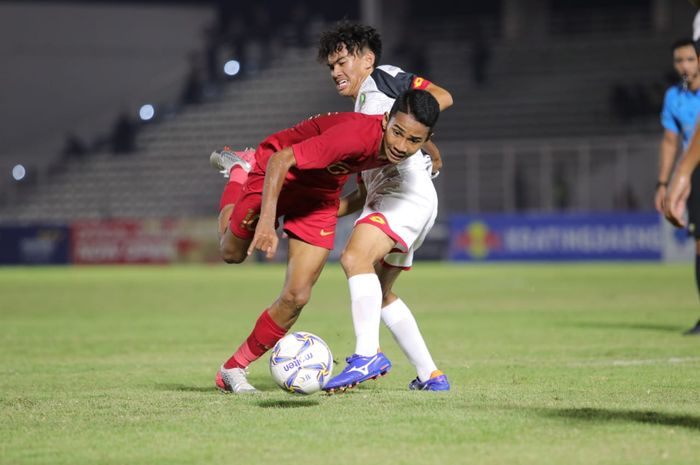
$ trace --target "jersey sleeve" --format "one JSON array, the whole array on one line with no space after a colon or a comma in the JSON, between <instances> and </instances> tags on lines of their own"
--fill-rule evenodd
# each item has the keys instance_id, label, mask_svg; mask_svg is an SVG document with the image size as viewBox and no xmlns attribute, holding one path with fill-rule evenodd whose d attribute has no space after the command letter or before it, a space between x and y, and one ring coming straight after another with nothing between
<instances>
[{"instance_id":1,"label":"jersey sleeve","mask_svg":"<svg viewBox=\"0 0 700 465\"><path fill-rule=\"evenodd\" d=\"M661 114L661 123L664 128L673 132L677 134L681 132L682 128L677 119L673 116L672 107L673 102L675 99L674 95L673 88L671 88L665 94L663 106Z\"/></svg>"},{"instance_id":2,"label":"jersey sleeve","mask_svg":"<svg viewBox=\"0 0 700 465\"><path fill-rule=\"evenodd\" d=\"M359 156L368 152L367 144L362 137L357 137L358 134L362 134L362 128L351 122L347 122L331 127L319 135L307 139L292 146L297 168L304 170L309 169L320 169L325 168L334 163L354 155Z\"/></svg>"},{"instance_id":3,"label":"jersey sleeve","mask_svg":"<svg viewBox=\"0 0 700 465\"><path fill-rule=\"evenodd\" d=\"M419 89L423 90L428 87L431 83L430 81L417 75L400 70L394 74L390 73L383 69L378 68L373 71L371 75L374 80L379 91L394 99L403 93L411 89Z\"/></svg>"}]
</instances>

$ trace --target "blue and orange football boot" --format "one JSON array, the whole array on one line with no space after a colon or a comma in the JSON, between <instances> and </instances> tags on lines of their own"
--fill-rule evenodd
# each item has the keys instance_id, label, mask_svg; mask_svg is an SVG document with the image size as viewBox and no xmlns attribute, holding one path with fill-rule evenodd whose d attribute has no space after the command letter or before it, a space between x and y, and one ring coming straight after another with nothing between
<instances>
[{"instance_id":1,"label":"blue and orange football boot","mask_svg":"<svg viewBox=\"0 0 700 465\"><path fill-rule=\"evenodd\" d=\"M445 374L441 370L436 370L431 373L430 378L423 383L418 377L411 381L408 386L409 390L445 391L450 391L450 384Z\"/></svg>"},{"instance_id":2,"label":"blue and orange football boot","mask_svg":"<svg viewBox=\"0 0 700 465\"><path fill-rule=\"evenodd\" d=\"M344 391L370 379L375 379L388 373L392 366L390 360L381 352L371 356L362 356L355 354L345 359L348 364L340 374L330 379L322 389L330 394L337 391Z\"/></svg>"}]
</instances>

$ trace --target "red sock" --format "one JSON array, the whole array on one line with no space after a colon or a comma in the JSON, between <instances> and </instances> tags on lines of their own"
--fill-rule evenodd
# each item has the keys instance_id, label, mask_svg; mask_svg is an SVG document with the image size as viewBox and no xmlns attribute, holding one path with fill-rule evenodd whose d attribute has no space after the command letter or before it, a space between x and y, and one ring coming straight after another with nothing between
<instances>
[{"instance_id":1,"label":"red sock","mask_svg":"<svg viewBox=\"0 0 700 465\"><path fill-rule=\"evenodd\" d=\"M248 173L240 166L236 165L232 167L229 173L229 179L222 193L219 210L222 210L227 205L234 204L239 200L243 186L248 178Z\"/></svg>"},{"instance_id":2,"label":"red sock","mask_svg":"<svg viewBox=\"0 0 700 465\"><path fill-rule=\"evenodd\" d=\"M238 165L234 165L229 172L229 182L236 182L242 184L246 182L249 173L240 166Z\"/></svg>"},{"instance_id":3,"label":"red sock","mask_svg":"<svg viewBox=\"0 0 700 465\"><path fill-rule=\"evenodd\" d=\"M287 330L277 325L272 319L269 314L269 310L265 309L257 320L253 330L247 339L229 359L224 364L224 368L227 369L236 367L241 368L245 368L252 362L258 359L266 352L275 345L275 343L285 335Z\"/></svg>"},{"instance_id":4,"label":"red sock","mask_svg":"<svg viewBox=\"0 0 700 465\"><path fill-rule=\"evenodd\" d=\"M219 210L222 210L226 205L235 204L240 197L241 191L244 184L234 181L230 180L226 185L222 193Z\"/></svg>"}]
</instances>

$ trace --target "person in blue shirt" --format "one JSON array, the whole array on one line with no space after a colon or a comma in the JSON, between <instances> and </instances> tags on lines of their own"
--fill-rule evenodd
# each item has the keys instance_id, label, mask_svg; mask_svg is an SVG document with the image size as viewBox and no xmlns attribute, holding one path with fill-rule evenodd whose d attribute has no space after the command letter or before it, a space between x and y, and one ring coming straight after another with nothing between
<instances>
[{"instance_id":1,"label":"person in blue shirt","mask_svg":"<svg viewBox=\"0 0 700 465\"><path fill-rule=\"evenodd\" d=\"M667 90L661 114L661 123L664 129L663 137L659 152L659 174L656 187L655 204L656 210L663 214L668 185L680 144L685 152L696 128L700 107L700 70L697 51L693 40L689 38L676 41L672 46L674 67L682 81ZM687 200L688 217L687 226L689 232L696 240L695 274L697 288L700 293L700 194L691 192ZM691 183L697 185L700 180L700 170L693 170ZM700 320L686 334L700 335Z\"/></svg>"}]
</instances>

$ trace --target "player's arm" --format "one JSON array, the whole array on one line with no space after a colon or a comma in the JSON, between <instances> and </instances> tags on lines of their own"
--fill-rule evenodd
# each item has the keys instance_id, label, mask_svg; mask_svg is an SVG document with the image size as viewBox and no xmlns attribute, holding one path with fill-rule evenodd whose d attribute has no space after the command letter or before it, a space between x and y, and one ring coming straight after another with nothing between
<instances>
[{"instance_id":1,"label":"player's arm","mask_svg":"<svg viewBox=\"0 0 700 465\"><path fill-rule=\"evenodd\" d=\"M453 99L450 93L445 89L431 82L425 89L427 91L437 99L441 112L453 105ZM432 162L431 173L433 177L437 176L442 168L443 164L439 150L432 140L428 140L422 147L423 151L429 155Z\"/></svg>"},{"instance_id":2,"label":"player's arm","mask_svg":"<svg viewBox=\"0 0 700 465\"><path fill-rule=\"evenodd\" d=\"M445 89L435 84L420 77L414 77L411 81L411 88L420 88L429 92L438 102L441 112L453 105L453 99L450 93ZM431 165L429 167L432 178L436 178L442 168L443 164L440 152L436 145L430 139L422 147L423 152L429 154Z\"/></svg>"},{"instance_id":3,"label":"player's arm","mask_svg":"<svg viewBox=\"0 0 700 465\"><path fill-rule=\"evenodd\" d=\"M395 99L400 95L405 92L412 89L419 89L428 91L435 97L438 102L441 112L452 106L453 102L452 95L445 89L423 77L391 67L378 67L372 74L378 90L390 98Z\"/></svg>"},{"instance_id":4,"label":"player's arm","mask_svg":"<svg viewBox=\"0 0 700 465\"><path fill-rule=\"evenodd\" d=\"M659 169L656 188L655 199L655 208L660 213L664 213L664 200L667 192L667 188L678 149L679 134L669 129L665 129L659 151Z\"/></svg>"},{"instance_id":5,"label":"player's arm","mask_svg":"<svg viewBox=\"0 0 700 465\"><path fill-rule=\"evenodd\" d=\"M290 168L296 165L294 153L290 146L272 155L268 161L263 188L260 215L251 244L248 249L248 255L252 254L255 249L261 250L266 253L267 258L271 258L275 255L279 240L275 231L276 209L278 200L287 174Z\"/></svg>"},{"instance_id":6,"label":"player's arm","mask_svg":"<svg viewBox=\"0 0 700 465\"><path fill-rule=\"evenodd\" d=\"M429 155L432 163L431 170L431 174L433 178L437 177L443 165L440 152L438 148L432 140L428 140L422 147L423 152Z\"/></svg>"},{"instance_id":7,"label":"player's arm","mask_svg":"<svg viewBox=\"0 0 700 465\"><path fill-rule=\"evenodd\" d=\"M691 177L692 173L700 163L700 122L699 120L686 152L677 166L676 171L667 189L666 196L664 202L664 213L669 222L678 227L686 227L686 221L684 217L687 200L691 191Z\"/></svg>"},{"instance_id":8,"label":"player's arm","mask_svg":"<svg viewBox=\"0 0 700 465\"><path fill-rule=\"evenodd\" d=\"M440 110L443 111L453 105L453 99L450 93L445 89L431 82L425 89L427 91L431 93L435 97L439 104Z\"/></svg>"},{"instance_id":9,"label":"player's arm","mask_svg":"<svg viewBox=\"0 0 700 465\"><path fill-rule=\"evenodd\" d=\"M421 77L411 75L410 84L406 90L415 89L420 89L428 91L438 102L441 112L453 105L453 100L451 94L443 88ZM442 168L443 164L440 152L436 145L429 139L421 148L425 154L429 155L429 160L426 159L427 168L434 179ZM397 86L402 82L406 83L406 79L401 72L396 78Z\"/></svg>"},{"instance_id":10,"label":"player's arm","mask_svg":"<svg viewBox=\"0 0 700 465\"><path fill-rule=\"evenodd\" d=\"M339 218L353 213L361 209L364 205L367 193L365 185L360 182L355 190L341 198L337 215Z\"/></svg>"},{"instance_id":11,"label":"player's arm","mask_svg":"<svg viewBox=\"0 0 700 465\"><path fill-rule=\"evenodd\" d=\"M434 178L437 176L442 168L443 164L440 151L431 139L422 146L423 151L429 155L432 163L431 174ZM440 110L443 111L453 105L453 99L450 93L445 89L431 82L425 89L435 97L439 104Z\"/></svg>"}]
</instances>

